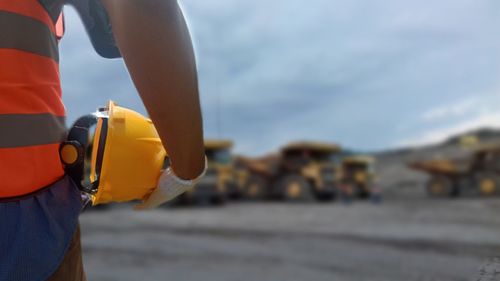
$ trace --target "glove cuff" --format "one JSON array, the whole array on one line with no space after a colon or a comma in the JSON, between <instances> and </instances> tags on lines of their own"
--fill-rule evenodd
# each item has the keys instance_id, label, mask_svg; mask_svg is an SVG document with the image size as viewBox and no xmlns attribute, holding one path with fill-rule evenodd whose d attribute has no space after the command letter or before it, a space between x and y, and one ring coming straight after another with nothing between
<instances>
[{"instance_id":1,"label":"glove cuff","mask_svg":"<svg viewBox=\"0 0 500 281\"><path fill-rule=\"evenodd\" d=\"M168 167L166 171L178 184L186 186L192 186L199 182L205 175L208 167L208 163L207 158L205 155L204 168L201 174L196 177L196 178L189 180L182 179L177 176L171 167Z\"/></svg>"}]
</instances>

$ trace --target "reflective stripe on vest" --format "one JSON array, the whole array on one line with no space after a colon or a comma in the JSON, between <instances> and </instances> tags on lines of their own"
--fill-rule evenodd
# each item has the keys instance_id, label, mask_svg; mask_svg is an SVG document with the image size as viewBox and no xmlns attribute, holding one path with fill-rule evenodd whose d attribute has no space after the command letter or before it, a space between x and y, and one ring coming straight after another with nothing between
<instances>
[{"instance_id":1,"label":"reflective stripe on vest","mask_svg":"<svg viewBox=\"0 0 500 281\"><path fill-rule=\"evenodd\" d=\"M29 194L49 185L62 177L64 173L59 158L59 144L64 138L66 134L65 124L65 111L61 98L61 91L58 62L58 48L55 33L55 25L48 13L37 0L0 0L0 180L0 198L21 196Z\"/></svg>"}]
</instances>

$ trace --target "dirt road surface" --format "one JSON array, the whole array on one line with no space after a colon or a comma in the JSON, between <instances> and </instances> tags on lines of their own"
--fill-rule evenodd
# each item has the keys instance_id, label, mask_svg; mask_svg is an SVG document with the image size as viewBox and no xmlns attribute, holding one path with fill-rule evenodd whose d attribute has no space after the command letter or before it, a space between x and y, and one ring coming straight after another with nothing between
<instances>
[{"instance_id":1,"label":"dirt road surface","mask_svg":"<svg viewBox=\"0 0 500 281\"><path fill-rule=\"evenodd\" d=\"M500 267L492 258L500 255L500 199L487 199L432 200L426 199L387 202L378 206L365 202L347 206L339 203L321 204L235 203L220 208L182 208L164 209L147 212L134 212L124 205L100 212L94 211L86 213L81 217L85 265L89 280L104 281L110 280L131 281L167 280L186 281L323 281L352 281L356 280L385 281L442 281L481 280L496 281L500 279L496 272Z\"/></svg>"}]
</instances>

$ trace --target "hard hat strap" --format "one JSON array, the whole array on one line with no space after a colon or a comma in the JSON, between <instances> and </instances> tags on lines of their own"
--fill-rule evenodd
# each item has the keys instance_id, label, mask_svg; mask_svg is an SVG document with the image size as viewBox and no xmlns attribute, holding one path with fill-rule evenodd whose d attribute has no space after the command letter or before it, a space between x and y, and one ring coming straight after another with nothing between
<instances>
[{"instance_id":1,"label":"hard hat strap","mask_svg":"<svg viewBox=\"0 0 500 281\"><path fill-rule=\"evenodd\" d=\"M83 186L82 182L84 178L85 162L85 153L87 152L89 145L89 129L93 126L97 124L97 117L94 115L87 115L78 119L74 124L70 130L66 141L61 144L61 148L66 145L71 145L75 147L78 151L78 158L75 162L70 165L65 164L65 171L75 183L79 189L85 192L91 192L93 186Z\"/></svg>"}]
</instances>

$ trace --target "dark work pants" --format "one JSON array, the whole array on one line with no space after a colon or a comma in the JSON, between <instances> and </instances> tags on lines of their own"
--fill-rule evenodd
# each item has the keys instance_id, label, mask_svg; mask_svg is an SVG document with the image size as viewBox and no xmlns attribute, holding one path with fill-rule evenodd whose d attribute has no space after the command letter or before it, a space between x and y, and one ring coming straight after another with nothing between
<instances>
[{"instance_id":1,"label":"dark work pants","mask_svg":"<svg viewBox=\"0 0 500 281\"><path fill-rule=\"evenodd\" d=\"M80 227L78 226L76 230L70 245L64 258L62 262L57 270L47 281L86 281L83 265L82 256L81 242L80 235Z\"/></svg>"}]
</instances>

